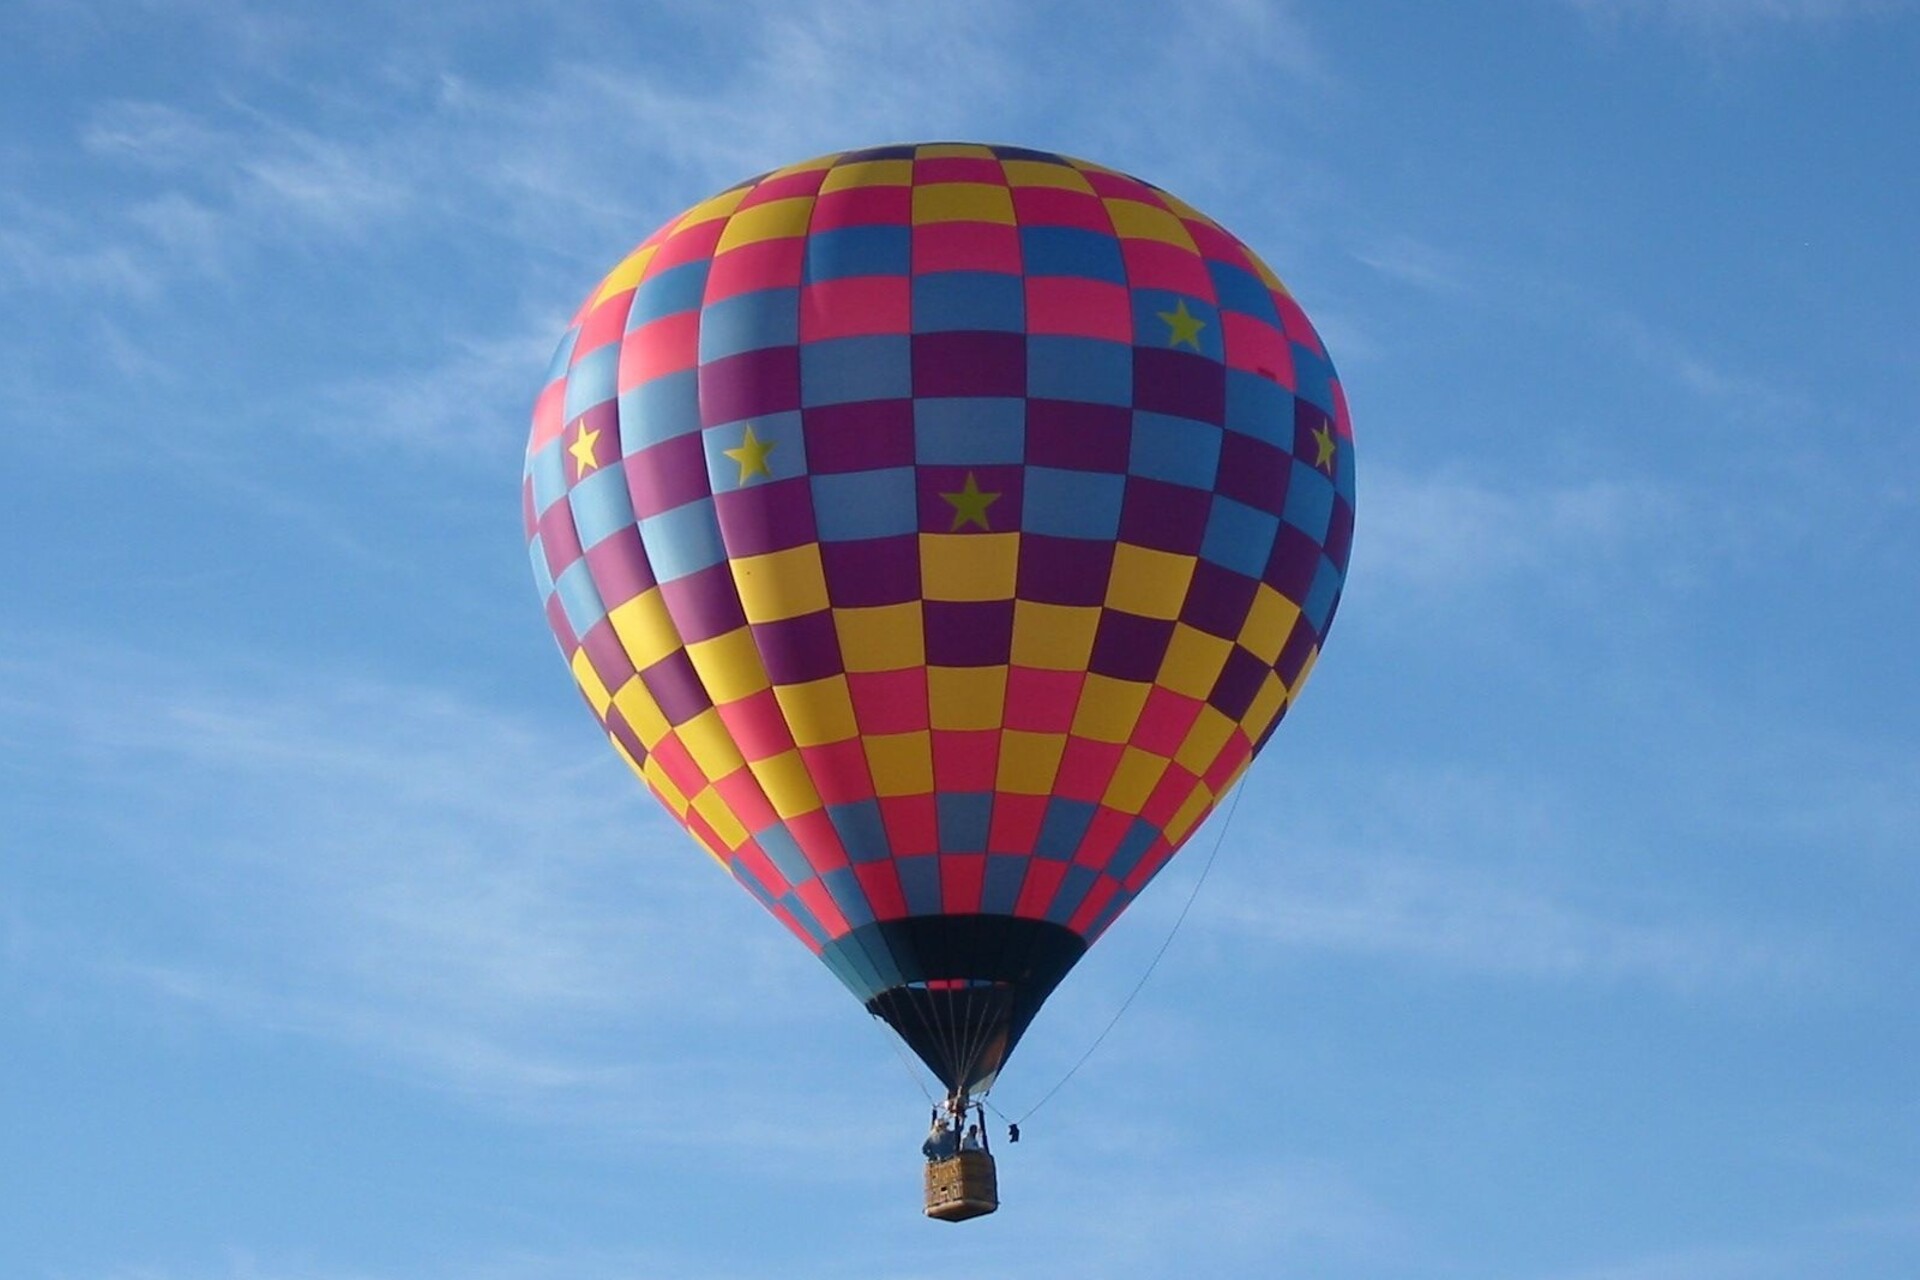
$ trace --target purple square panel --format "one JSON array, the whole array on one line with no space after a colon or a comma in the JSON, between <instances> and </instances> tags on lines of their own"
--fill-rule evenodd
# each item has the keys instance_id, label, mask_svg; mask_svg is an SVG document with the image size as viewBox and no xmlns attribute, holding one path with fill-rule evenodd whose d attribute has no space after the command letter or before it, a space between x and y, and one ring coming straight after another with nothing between
<instances>
[{"instance_id":1,"label":"purple square panel","mask_svg":"<svg viewBox=\"0 0 1920 1280\"><path fill-rule=\"evenodd\" d=\"M1175 625L1172 621L1141 617L1118 610L1106 609L1102 613L1095 637L1089 668L1092 673L1143 683L1152 683L1159 670Z\"/></svg>"},{"instance_id":2,"label":"purple square panel","mask_svg":"<svg viewBox=\"0 0 1920 1280\"><path fill-rule=\"evenodd\" d=\"M678 649L640 673L643 682L669 723L677 726L685 723L712 705L685 649Z\"/></svg>"},{"instance_id":3,"label":"purple square panel","mask_svg":"<svg viewBox=\"0 0 1920 1280\"><path fill-rule=\"evenodd\" d=\"M715 513L730 557L753 555L792 548L816 540L811 484L805 475L757 485L715 495Z\"/></svg>"},{"instance_id":4,"label":"purple square panel","mask_svg":"<svg viewBox=\"0 0 1920 1280\"><path fill-rule=\"evenodd\" d=\"M980 602L924 601L923 610L927 661L930 666L974 667L1006 665L1009 661L1014 609L1013 600Z\"/></svg>"},{"instance_id":5,"label":"purple square panel","mask_svg":"<svg viewBox=\"0 0 1920 1280\"><path fill-rule=\"evenodd\" d=\"M805 447L810 470L816 473L846 473L912 465L915 452L913 401L905 399L884 399L806 408L802 412Z\"/></svg>"},{"instance_id":6,"label":"purple square panel","mask_svg":"<svg viewBox=\"0 0 1920 1280\"><path fill-rule=\"evenodd\" d=\"M1127 478L1118 540L1135 545L1189 555L1197 555L1203 543L1212 499L1210 492L1135 475Z\"/></svg>"},{"instance_id":7,"label":"purple square panel","mask_svg":"<svg viewBox=\"0 0 1920 1280\"><path fill-rule=\"evenodd\" d=\"M830 611L822 611L773 622L754 624L752 630L770 678L776 685L805 683L840 673L843 669L837 634Z\"/></svg>"},{"instance_id":8,"label":"purple square panel","mask_svg":"<svg viewBox=\"0 0 1920 1280\"><path fill-rule=\"evenodd\" d=\"M917 534L820 544L830 604L843 608L878 606L918 600L921 594L920 562Z\"/></svg>"},{"instance_id":9,"label":"purple square panel","mask_svg":"<svg viewBox=\"0 0 1920 1280\"><path fill-rule=\"evenodd\" d=\"M717 426L771 413L800 409L799 351L795 345L748 351L699 366L698 386L703 426Z\"/></svg>"},{"instance_id":10,"label":"purple square panel","mask_svg":"<svg viewBox=\"0 0 1920 1280\"><path fill-rule=\"evenodd\" d=\"M1023 397L1026 389L1026 342L1024 334L1009 332L963 331L913 335L912 344L912 379L916 397Z\"/></svg>"},{"instance_id":11,"label":"purple square panel","mask_svg":"<svg viewBox=\"0 0 1920 1280\"><path fill-rule=\"evenodd\" d=\"M745 625L746 621L729 565L720 563L661 585L662 599L683 643L694 643L728 633Z\"/></svg>"},{"instance_id":12,"label":"purple square panel","mask_svg":"<svg viewBox=\"0 0 1920 1280\"><path fill-rule=\"evenodd\" d=\"M1189 352L1136 346L1134 350L1134 407L1178 416L1218 425L1224 423L1226 386L1224 366L1215 360Z\"/></svg>"},{"instance_id":13,"label":"purple square panel","mask_svg":"<svg viewBox=\"0 0 1920 1280\"><path fill-rule=\"evenodd\" d=\"M1125 407L1068 401L1036 399L1028 402L1026 460L1030 464L1075 470L1120 473L1127 472L1131 443L1131 411Z\"/></svg>"},{"instance_id":14,"label":"purple square panel","mask_svg":"<svg viewBox=\"0 0 1920 1280\"><path fill-rule=\"evenodd\" d=\"M1216 637L1231 639L1237 638L1244 624L1259 585L1257 581L1211 561L1203 559L1197 561L1179 621Z\"/></svg>"},{"instance_id":15,"label":"purple square panel","mask_svg":"<svg viewBox=\"0 0 1920 1280\"><path fill-rule=\"evenodd\" d=\"M1103 541L1049 536L1030 532L1021 535L1017 572L1016 597L1040 603L1086 606L1104 603L1114 554L1114 545Z\"/></svg>"}]
</instances>

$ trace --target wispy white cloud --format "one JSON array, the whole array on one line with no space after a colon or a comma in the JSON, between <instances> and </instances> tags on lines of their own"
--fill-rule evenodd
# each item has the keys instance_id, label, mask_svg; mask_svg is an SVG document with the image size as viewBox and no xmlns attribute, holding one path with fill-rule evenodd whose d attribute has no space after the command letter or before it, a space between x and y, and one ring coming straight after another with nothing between
<instances>
[{"instance_id":1,"label":"wispy white cloud","mask_svg":"<svg viewBox=\"0 0 1920 1280\"><path fill-rule=\"evenodd\" d=\"M304 393L311 427L344 448L358 452L402 449L418 458L488 465L519 447L539 380L559 335L565 332L566 318L558 311L533 315L516 331L498 328L471 334L456 332L445 335L435 355L393 371L359 374Z\"/></svg>"},{"instance_id":2,"label":"wispy white cloud","mask_svg":"<svg viewBox=\"0 0 1920 1280\"><path fill-rule=\"evenodd\" d=\"M1660 21L1696 34L1714 34L1755 25L1829 23L1909 12L1912 6L1899 0L1567 0L1574 8L1596 19L1610 21L1627 19Z\"/></svg>"},{"instance_id":3,"label":"wispy white cloud","mask_svg":"<svg viewBox=\"0 0 1920 1280\"><path fill-rule=\"evenodd\" d=\"M1684 1248L1557 1274L1552 1280L1766 1280L1803 1275L1800 1260L1783 1256L1778 1249L1743 1244Z\"/></svg>"},{"instance_id":4,"label":"wispy white cloud","mask_svg":"<svg viewBox=\"0 0 1920 1280\"><path fill-rule=\"evenodd\" d=\"M1218 0L1209 16L1215 21L1181 22L1204 41L1212 65L1251 63L1281 72L1296 82L1323 83L1331 76L1326 50L1303 14L1301 6L1293 0Z\"/></svg>"},{"instance_id":5,"label":"wispy white cloud","mask_svg":"<svg viewBox=\"0 0 1920 1280\"><path fill-rule=\"evenodd\" d=\"M1439 292L1455 292L1465 287L1468 268L1457 255L1423 242L1405 233L1396 233L1356 251L1354 256L1363 264L1388 277L1424 290Z\"/></svg>"},{"instance_id":6,"label":"wispy white cloud","mask_svg":"<svg viewBox=\"0 0 1920 1280\"><path fill-rule=\"evenodd\" d=\"M907 1280L961 1280L985 1270L1022 1280L1061 1275L1061 1258L1073 1259L1068 1274L1091 1276L1146 1275L1267 1276L1296 1269L1378 1265L1405 1256L1406 1225L1339 1167L1277 1157L1256 1149L1197 1159L1195 1151L1163 1151L1161 1167L1179 1167L1180 1179L1104 1177L1084 1159L1041 1157L1037 1167L1023 1158L1021 1213L1046 1226L1047 1256L1036 1256L1019 1238L985 1237L958 1253L926 1252L903 1238L884 1260L886 1273ZM1097 1198L1098 1212L1088 1212L1089 1197Z\"/></svg>"},{"instance_id":7,"label":"wispy white cloud","mask_svg":"<svg viewBox=\"0 0 1920 1280\"><path fill-rule=\"evenodd\" d=\"M599 743L584 712L552 727L437 691L238 662L218 682L122 652L102 657L128 683L47 685L38 659L11 662L21 679L1 708L45 784L89 792L92 818L75 816L65 843L84 849L108 881L149 883L190 944L142 945L51 918L8 933L15 964L42 981L92 980L256 1032L313 1037L497 1107L652 1127L670 1112L676 1074L700 1073L705 1091L763 1094L749 1058L696 1046L755 1038L817 1016L825 1028L818 1052L864 1033L859 1008L649 801ZM715 1107L710 1124L674 1126L690 1142L749 1143L757 1111L748 1105ZM659 1053L662 1041L689 1045L684 1055Z\"/></svg>"},{"instance_id":8,"label":"wispy white cloud","mask_svg":"<svg viewBox=\"0 0 1920 1280\"><path fill-rule=\"evenodd\" d=\"M1684 908L1655 909L1647 919L1599 902L1581 902L1578 891L1536 870L1453 864L1440 859L1368 849L1318 847L1307 853L1291 843L1249 895L1209 909L1208 919L1283 946L1441 965L1464 973L1536 980L1641 981L1685 995L1706 988L1756 984L1790 985L1820 963L1816 957Z\"/></svg>"},{"instance_id":9,"label":"wispy white cloud","mask_svg":"<svg viewBox=\"0 0 1920 1280\"><path fill-rule=\"evenodd\" d=\"M1610 822L1577 788L1497 766L1455 763L1382 768L1378 762L1337 813L1307 803L1290 807L1282 819L1259 817L1272 798L1257 793L1230 841L1238 895L1208 894L1196 908L1196 923L1272 946L1419 964L1423 969L1530 982L1631 983L1687 998L1765 991L1776 998L1813 993L1835 976L1842 958L1812 927L1748 917L1712 892L1651 879L1607 847L1637 838L1633 828ZM1720 805L1709 800L1707 815L1689 813L1656 820L1656 827L1713 819ZM1724 836L1691 830L1690 839Z\"/></svg>"},{"instance_id":10,"label":"wispy white cloud","mask_svg":"<svg viewBox=\"0 0 1920 1280\"><path fill-rule=\"evenodd\" d=\"M658 222L697 198L763 169L833 149L919 137L1002 135L1147 164L1156 179L1236 190L1254 178L1238 161L1218 173L1195 172L1194 131L1230 128L1238 115L1221 107L1241 82L1315 81L1325 63L1296 8L1223 0L1202 23L1168 16L1084 50L1045 49L1030 36L1036 17L1018 5L756 4L721 15L689 7L656 14L648 29L673 39L612 38L585 16L549 22L527 58L540 71L506 84L465 75L442 18L396 24L392 55L378 64L284 77L261 51L299 49L302 59L325 67L326 36L293 20L248 22L244 7L208 0L167 16L168 31L222 27L209 49L226 73L193 100L102 99L74 127L81 163L23 184L0 208L0 289L35 295L54 332L77 298L89 301L74 323L98 327L102 296L134 303L126 322L112 322L111 367L132 378L183 364L196 340L225 360L240 352L220 330L257 306L280 331L287 303L261 283L324 261L385 280L395 336L379 347L346 334L301 339L309 373L269 406L274 422L355 447L371 439L471 457L472 404L498 405L516 428L562 317L594 277ZM10 400L24 412L55 399L41 364L18 352L9 357ZM227 417L183 405L175 444L219 430ZM727 50L697 79L666 52L690 43ZM1015 86L1043 85L1060 100L1039 120ZM473 306L472 274L485 277L489 301L475 314L450 314L451 297ZM306 275L304 307L323 310L333 283ZM1141 84L1159 86L1156 111L1134 110Z\"/></svg>"},{"instance_id":11,"label":"wispy white cloud","mask_svg":"<svg viewBox=\"0 0 1920 1280\"><path fill-rule=\"evenodd\" d=\"M235 91L192 107L135 99L102 101L78 129L83 149L101 166L138 173L157 187L134 219L95 221L86 234L142 261L151 276L206 266L169 261L165 235L216 227L231 253L294 243L312 235L357 236L374 226L497 227L553 244L598 232L639 239L649 209L658 216L761 169L837 148L1016 127L1014 85L1040 82L1084 88L1049 125L1061 133L1102 140L1123 129L1139 140L1164 136L1164 160L1188 156L1194 129L1231 127L1232 116L1208 106L1228 85L1277 73L1302 83L1325 75L1325 60L1294 6L1220 0L1202 21L1158 19L1122 47L1065 55L1027 40L1032 14L1000 0L957 8L856 1L832 5L752 4L719 15L690 10L659 15L660 28L727 47L718 72L691 79L665 52L673 43L553 41L529 55L549 60L543 73L511 88L492 88L464 76L425 34L402 24L394 34L420 43L376 75L297 90L324 129ZM1127 111L1143 84L1160 86L1159 110ZM228 6L205 3L208 23ZM258 41L293 39L269 29Z\"/></svg>"},{"instance_id":12,"label":"wispy white cloud","mask_svg":"<svg viewBox=\"0 0 1920 1280\"><path fill-rule=\"evenodd\" d=\"M401 156L383 144L361 147L237 110L219 119L147 102L107 103L84 134L86 147L105 167L93 192L15 194L0 226L0 251L11 270L0 276L0 287L93 299L105 294L151 303L184 283L227 278L236 266L266 253L300 247L313 238L356 238L378 222L396 217L410 197ZM84 219L68 212L92 204Z\"/></svg>"},{"instance_id":13,"label":"wispy white cloud","mask_svg":"<svg viewBox=\"0 0 1920 1280\"><path fill-rule=\"evenodd\" d=\"M1684 496L1651 481L1601 477L1573 484L1524 484L1454 472L1416 474L1377 465L1365 475L1365 530L1356 543L1354 577L1429 592L1454 592L1539 574L1564 579L1584 577L1611 562L1616 564L1690 519Z\"/></svg>"},{"instance_id":14,"label":"wispy white cloud","mask_svg":"<svg viewBox=\"0 0 1920 1280\"><path fill-rule=\"evenodd\" d=\"M79 141L85 150L99 158L162 171L174 171L195 165L222 160L227 142L206 121L177 106L165 103L119 100L102 104L80 128Z\"/></svg>"},{"instance_id":15,"label":"wispy white cloud","mask_svg":"<svg viewBox=\"0 0 1920 1280\"><path fill-rule=\"evenodd\" d=\"M0 224L0 288L116 294L147 297L154 293L154 278L138 243L103 242L92 235L89 227L58 209L27 203L17 193L7 200Z\"/></svg>"},{"instance_id":16,"label":"wispy white cloud","mask_svg":"<svg viewBox=\"0 0 1920 1280\"><path fill-rule=\"evenodd\" d=\"M403 1280L391 1273L380 1273L359 1268L301 1262L268 1261L255 1250L227 1248L222 1262L207 1266L191 1267L151 1264L135 1264L116 1267L108 1271L82 1274L60 1272L57 1280ZM431 1280L429 1276L415 1275L405 1280Z\"/></svg>"},{"instance_id":17,"label":"wispy white cloud","mask_svg":"<svg viewBox=\"0 0 1920 1280\"><path fill-rule=\"evenodd\" d=\"M1626 358L1713 412L1699 416L1705 421L1750 428L1757 426L1777 428L1786 423L1801 421L1812 407L1809 398L1786 391L1775 383L1707 354L1685 336L1661 329L1629 311L1590 309L1602 336L1619 349Z\"/></svg>"},{"instance_id":18,"label":"wispy white cloud","mask_svg":"<svg viewBox=\"0 0 1920 1280\"><path fill-rule=\"evenodd\" d=\"M1920 1243L1920 1212L1909 1197L1882 1211L1763 1224L1746 1239L1701 1243L1552 1273L1546 1280L1793 1280L1812 1275L1900 1275L1915 1243Z\"/></svg>"},{"instance_id":19,"label":"wispy white cloud","mask_svg":"<svg viewBox=\"0 0 1920 1280\"><path fill-rule=\"evenodd\" d=\"M1609 40L1649 33L1654 38L1672 40L1716 70L1735 65L1754 52L1790 40L1838 38L1860 24L1889 22L1912 16L1915 11L1912 0L1563 0L1584 20L1590 31Z\"/></svg>"}]
</instances>

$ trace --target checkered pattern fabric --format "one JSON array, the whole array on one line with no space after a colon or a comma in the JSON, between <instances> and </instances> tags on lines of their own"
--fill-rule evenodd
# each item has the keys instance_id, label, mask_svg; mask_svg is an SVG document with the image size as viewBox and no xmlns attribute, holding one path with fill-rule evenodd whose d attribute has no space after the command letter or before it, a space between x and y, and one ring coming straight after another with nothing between
<instances>
[{"instance_id":1,"label":"checkered pattern fabric","mask_svg":"<svg viewBox=\"0 0 1920 1280\"><path fill-rule=\"evenodd\" d=\"M1092 940L1116 917L1233 784L1296 697L1322 646L1342 589L1354 522L1354 457L1346 403L1320 338L1277 277L1236 238L1167 192L1117 172L1062 156L995 145L931 144L839 153L765 174L688 210L643 242L593 290L560 344L535 409L522 498L533 570L562 653L615 748L706 849L813 950L872 920L978 912L1045 919Z\"/></svg>"}]
</instances>

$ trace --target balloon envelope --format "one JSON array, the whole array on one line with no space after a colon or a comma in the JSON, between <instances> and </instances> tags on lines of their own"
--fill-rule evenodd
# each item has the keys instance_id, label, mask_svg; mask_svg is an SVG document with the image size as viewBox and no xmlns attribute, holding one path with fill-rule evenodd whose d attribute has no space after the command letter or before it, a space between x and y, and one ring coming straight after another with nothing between
<instances>
[{"instance_id":1,"label":"balloon envelope","mask_svg":"<svg viewBox=\"0 0 1920 1280\"><path fill-rule=\"evenodd\" d=\"M956 1090L989 1084L1048 993L1214 807L1284 715L1317 658L1341 594L1353 528L1354 460L1346 403L1320 338L1280 281L1245 245L1171 194L1115 171L1046 152L967 144L922 144L827 155L744 182L670 220L594 288L561 341L534 412L522 497L533 570L563 655L616 750L702 846Z\"/></svg>"}]
</instances>

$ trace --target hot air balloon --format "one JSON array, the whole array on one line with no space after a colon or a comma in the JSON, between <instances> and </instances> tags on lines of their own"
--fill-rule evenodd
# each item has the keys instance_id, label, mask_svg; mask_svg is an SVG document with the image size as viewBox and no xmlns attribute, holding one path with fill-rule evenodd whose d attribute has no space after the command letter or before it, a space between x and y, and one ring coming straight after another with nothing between
<instances>
[{"instance_id":1,"label":"hot air balloon","mask_svg":"<svg viewBox=\"0 0 1920 1280\"><path fill-rule=\"evenodd\" d=\"M521 500L533 571L566 662L615 750L711 856L926 1062L958 1106L991 1085L1050 992L1219 802L1282 719L1314 665L1340 599L1352 539L1355 471L1347 404L1319 336L1278 278L1246 245L1169 192L1097 164L1018 147L938 143L834 153L746 180L665 223L593 288L560 342L534 412Z\"/></svg>"}]
</instances>

